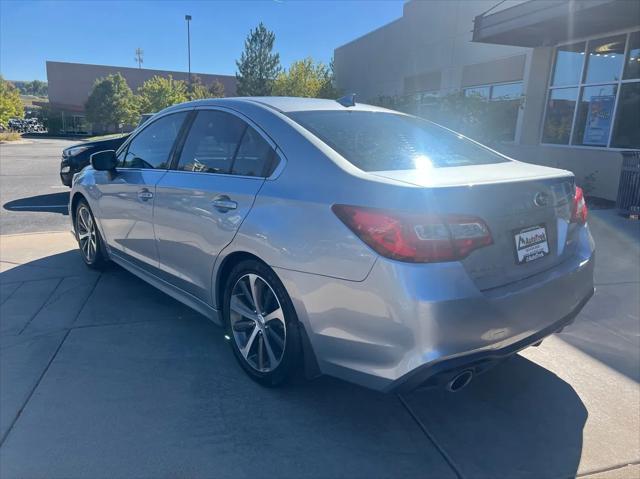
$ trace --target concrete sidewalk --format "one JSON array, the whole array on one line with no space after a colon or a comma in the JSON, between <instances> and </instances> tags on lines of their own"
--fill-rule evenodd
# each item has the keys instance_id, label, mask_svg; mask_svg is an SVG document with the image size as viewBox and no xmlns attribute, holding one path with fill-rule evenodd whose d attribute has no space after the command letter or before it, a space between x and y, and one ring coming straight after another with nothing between
<instances>
[{"instance_id":1,"label":"concrete sidewalk","mask_svg":"<svg viewBox=\"0 0 640 479\"><path fill-rule=\"evenodd\" d=\"M84 268L70 233L0 236L0 477L247 477L495 477L565 478L578 474L608 479L640 477L640 264L640 223L629 222L608 211L593 212L590 223L598 244L597 293L573 326L485 374L458 394L425 390L400 397L380 394L329 378L275 390L261 388L248 379L237 366L218 327L116 266L100 274Z\"/></svg>"}]
</instances>

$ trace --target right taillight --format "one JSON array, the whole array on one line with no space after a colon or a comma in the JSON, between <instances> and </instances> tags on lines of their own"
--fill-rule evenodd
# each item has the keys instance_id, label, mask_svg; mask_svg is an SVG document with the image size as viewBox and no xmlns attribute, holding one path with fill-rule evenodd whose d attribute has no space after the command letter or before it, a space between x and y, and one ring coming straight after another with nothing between
<instances>
[{"instance_id":1,"label":"right taillight","mask_svg":"<svg viewBox=\"0 0 640 479\"><path fill-rule=\"evenodd\" d=\"M335 205L331 208L341 221L363 241L382 256L401 261L418 263L454 261L462 259L476 249L492 244L492 237L488 227L482 219L470 216L454 215L437 216L400 213L377 209L344 205Z\"/></svg>"},{"instance_id":2,"label":"right taillight","mask_svg":"<svg viewBox=\"0 0 640 479\"><path fill-rule=\"evenodd\" d=\"M576 186L572 206L571 223L585 224L587 220L588 212L582 188Z\"/></svg>"}]
</instances>

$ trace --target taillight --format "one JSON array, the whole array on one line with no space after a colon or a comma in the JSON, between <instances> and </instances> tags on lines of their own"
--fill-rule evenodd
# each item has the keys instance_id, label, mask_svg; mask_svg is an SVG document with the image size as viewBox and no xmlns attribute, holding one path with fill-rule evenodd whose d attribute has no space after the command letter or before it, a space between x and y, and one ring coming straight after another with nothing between
<instances>
[{"instance_id":1,"label":"taillight","mask_svg":"<svg viewBox=\"0 0 640 479\"><path fill-rule=\"evenodd\" d=\"M573 199L572 208L571 221L572 223L585 224L587 220L588 212L582 188L575 186L575 195Z\"/></svg>"},{"instance_id":2,"label":"taillight","mask_svg":"<svg viewBox=\"0 0 640 479\"><path fill-rule=\"evenodd\" d=\"M377 209L344 205L334 205L332 209L339 219L370 247L382 256L400 261L420 263L453 261L462 259L476 249L492 244L492 238L488 227L482 219L474 217L457 215L433 216L400 213Z\"/></svg>"}]
</instances>

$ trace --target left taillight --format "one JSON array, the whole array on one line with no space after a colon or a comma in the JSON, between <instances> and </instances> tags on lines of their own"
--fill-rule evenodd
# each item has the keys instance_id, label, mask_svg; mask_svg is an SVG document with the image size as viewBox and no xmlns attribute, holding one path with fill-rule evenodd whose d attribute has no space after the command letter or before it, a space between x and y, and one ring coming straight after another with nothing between
<instances>
[{"instance_id":1,"label":"left taillight","mask_svg":"<svg viewBox=\"0 0 640 479\"><path fill-rule=\"evenodd\" d=\"M588 216L588 211L584 196L584 193L581 187L576 186L572 206L571 223L585 224Z\"/></svg>"},{"instance_id":2,"label":"left taillight","mask_svg":"<svg viewBox=\"0 0 640 479\"><path fill-rule=\"evenodd\" d=\"M332 210L340 220L364 242L382 256L401 261L417 263L440 262L461 260L476 249L492 244L493 240L488 227L482 219L473 216L453 215L434 216L430 215L419 215L346 205L333 205Z\"/></svg>"}]
</instances>

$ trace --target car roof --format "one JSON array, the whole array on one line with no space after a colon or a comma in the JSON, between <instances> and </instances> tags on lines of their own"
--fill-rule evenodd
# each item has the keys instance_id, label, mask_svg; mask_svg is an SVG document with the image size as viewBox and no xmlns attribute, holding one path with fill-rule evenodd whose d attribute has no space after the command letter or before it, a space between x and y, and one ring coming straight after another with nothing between
<instances>
[{"instance_id":1,"label":"car roof","mask_svg":"<svg viewBox=\"0 0 640 479\"><path fill-rule=\"evenodd\" d=\"M358 103L356 99L356 106L346 107L335 100L329 99L269 96L271 97L234 97L198 100L170 107L168 110L187 105L195 107L204 106L227 106L231 107L249 103L256 104L285 113L304 111L324 110L347 111L345 110L370 111L391 111L380 107Z\"/></svg>"}]
</instances>

